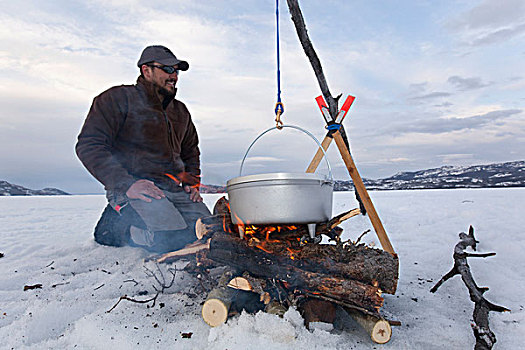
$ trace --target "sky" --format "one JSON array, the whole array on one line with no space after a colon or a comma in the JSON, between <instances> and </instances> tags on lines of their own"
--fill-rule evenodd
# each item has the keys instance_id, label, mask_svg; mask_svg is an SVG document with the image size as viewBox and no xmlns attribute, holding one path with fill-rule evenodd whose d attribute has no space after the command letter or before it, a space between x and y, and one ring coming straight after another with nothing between
<instances>
[{"instance_id":1,"label":"sky","mask_svg":"<svg viewBox=\"0 0 525 350\"><path fill-rule=\"evenodd\" d=\"M144 47L154 44L166 45L180 58L190 62L190 69L179 76L177 97L187 105L199 133L204 184L225 184L227 180L239 175L240 163L252 141L265 130L274 126L276 94L276 33L275 0L187 1L136 1L132 0L50 1L3 2L0 17L0 179L32 188L56 187L72 193L103 193L103 188L83 167L73 151L76 139L94 97L112 86L135 83L138 73L136 63ZM521 0L480 0L428 1L302 0L300 4L311 40L321 61L332 95L354 95L356 99L344 123L350 142L353 158L362 176L368 178L383 178L401 172L451 165L472 165L525 159L525 2ZM281 89L285 112L282 118L284 124L298 126L310 132L321 142L325 134L324 123L314 99L321 93L311 66L300 45L285 0L280 0ZM267 133L253 146L241 174L304 171L315 153L317 144L305 134L292 128ZM327 153L335 178L345 180L350 177L334 144ZM318 172L327 174L327 165L321 164Z\"/></svg>"}]
</instances>

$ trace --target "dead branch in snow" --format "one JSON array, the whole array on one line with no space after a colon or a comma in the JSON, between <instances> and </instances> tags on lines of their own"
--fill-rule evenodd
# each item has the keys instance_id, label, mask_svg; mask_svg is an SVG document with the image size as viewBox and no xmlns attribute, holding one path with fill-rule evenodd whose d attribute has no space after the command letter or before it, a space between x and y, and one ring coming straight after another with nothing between
<instances>
[{"instance_id":1,"label":"dead branch in snow","mask_svg":"<svg viewBox=\"0 0 525 350\"><path fill-rule=\"evenodd\" d=\"M490 330L488 317L490 311L503 312L510 310L502 306L496 305L486 300L483 295L490 288L477 286L471 273L467 260L470 257L487 257L496 255L496 253L470 253L465 251L470 246L475 252L478 241L474 238L474 228L470 226L468 234L462 232L459 234L460 240L455 246L453 255L454 265L450 271L442 277L430 291L433 293L446 281L456 275L460 274L470 294L471 301L475 303L473 315L474 323L471 325L476 339L475 350L486 350L491 349L496 342L495 334Z\"/></svg>"},{"instance_id":2,"label":"dead branch in snow","mask_svg":"<svg viewBox=\"0 0 525 350\"><path fill-rule=\"evenodd\" d=\"M168 268L167 270L171 275L171 279L168 283L166 279L165 272L164 274L156 262L156 271L151 270L146 266L144 266L145 274L149 277L153 278L158 285L152 285L152 288L157 292L152 298L141 300L136 299L129 297L126 295L121 296L113 307L112 307L105 313L110 313L114 309L115 309L122 300L130 301L136 303L146 304L151 302L152 303L149 307L154 307L157 299L159 295L164 293L165 290L170 288L173 286L175 279L177 270L173 268ZM125 280L128 282L132 281L137 282L133 280Z\"/></svg>"}]
</instances>

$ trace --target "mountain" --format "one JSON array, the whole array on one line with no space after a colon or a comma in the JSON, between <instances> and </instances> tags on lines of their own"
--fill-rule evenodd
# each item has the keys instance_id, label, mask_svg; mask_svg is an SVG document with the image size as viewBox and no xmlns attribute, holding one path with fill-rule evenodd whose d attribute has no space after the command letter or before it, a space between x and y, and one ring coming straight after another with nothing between
<instances>
[{"instance_id":1,"label":"mountain","mask_svg":"<svg viewBox=\"0 0 525 350\"><path fill-rule=\"evenodd\" d=\"M515 161L511 162L484 165L464 166L448 166L412 172L401 172L387 178L375 180L363 179L363 181L368 190L390 190L413 189L438 189L461 188L525 187L525 161ZM346 191L354 189L351 181L341 181L337 180L333 190L340 191Z\"/></svg>"},{"instance_id":2,"label":"mountain","mask_svg":"<svg viewBox=\"0 0 525 350\"><path fill-rule=\"evenodd\" d=\"M17 185L12 184L6 181L0 180L0 196L23 196L46 195L68 195L70 194L55 188L46 188L39 190L34 190L30 189Z\"/></svg>"},{"instance_id":3,"label":"mountain","mask_svg":"<svg viewBox=\"0 0 525 350\"><path fill-rule=\"evenodd\" d=\"M374 180L370 179L362 179L368 190L391 190L414 189L438 189L461 188L520 187L525 187L525 161L515 161L511 162L484 165L466 166L443 166L443 167L411 172L401 172L387 178ZM350 191L354 189L352 181L348 180L335 180L334 191ZM206 185L201 188L201 192L206 193L219 193L226 192L226 186Z\"/></svg>"}]
</instances>

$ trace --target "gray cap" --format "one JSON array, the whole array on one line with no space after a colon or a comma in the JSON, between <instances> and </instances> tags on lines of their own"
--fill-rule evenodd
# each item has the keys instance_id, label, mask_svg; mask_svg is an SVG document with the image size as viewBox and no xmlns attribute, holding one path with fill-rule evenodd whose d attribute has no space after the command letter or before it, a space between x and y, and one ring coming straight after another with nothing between
<instances>
[{"instance_id":1,"label":"gray cap","mask_svg":"<svg viewBox=\"0 0 525 350\"><path fill-rule=\"evenodd\" d=\"M155 61L163 65L172 66L177 65L179 70L184 71L188 70L189 66L188 62L181 60L177 59L175 55L167 48L163 46L159 45L152 45L154 46L149 46L144 49L137 64L139 68L144 64L146 64Z\"/></svg>"}]
</instances>

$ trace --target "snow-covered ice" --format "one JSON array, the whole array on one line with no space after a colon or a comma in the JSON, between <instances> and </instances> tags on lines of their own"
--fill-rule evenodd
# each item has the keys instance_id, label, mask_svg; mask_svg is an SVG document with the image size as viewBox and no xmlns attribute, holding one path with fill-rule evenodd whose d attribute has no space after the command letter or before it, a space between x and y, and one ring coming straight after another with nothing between
<instances>
[{"instance_id":1,"label":"snow-covered ice","mask_svg":"<svg viewBox=\"0 0 525 350\"><path fill-rule=\"evenodd\" d=\"M496 349L517 349L522 347L521 337L525 332L525 317L523 291L525 287L525 235L523 231L523 218L525 214L525 188L508 189L467 189L370 192L374 203L400 259L400 280L396 295L386 295L382 311L388 318L401 321L403 326L394 327L391 342L377 346L356 324L349 324L350 332L330 331L331 327L317 327L311 332L304 328L301 317L296 310L289 310L283 318L263 313L253 315L245 313L232 318L224 325L211 329L201 320L198 283L189 275L178 271L174 286L158 298L155 307L123 301L110 313L106 313L122 295L145 298L153 296L152 280L145 275L143 260L149 253L137 248L116 248L100 246L94 243L91 233L105 204L104 196L16 197L0 197L0 253L4 254L0 261L0 348L13 349L33 348L126 349L445 349L472 349L475 341L470 326L473 308L466 288L458 276L448 281L434 294L428 291L452 266L452 250L459 239L458 233L474 225L479 251L498 253L495 257L469 259L473 275L479 285L492 288L485 294L488 300L512 309L510 313L490 313L490 324L497 337ZM343 223L344 239L355 238L371 226L367 217L358 216ZM334 215L357 206L353 193L334 193ZM204 195L205 201L211 208L219 195ZM364 237L365 242L379 244L372 231ZM42 284L42 288L24 291L24 286ZM192 333L188 339L182 333Z\"/></svg>"}]
</instances>

